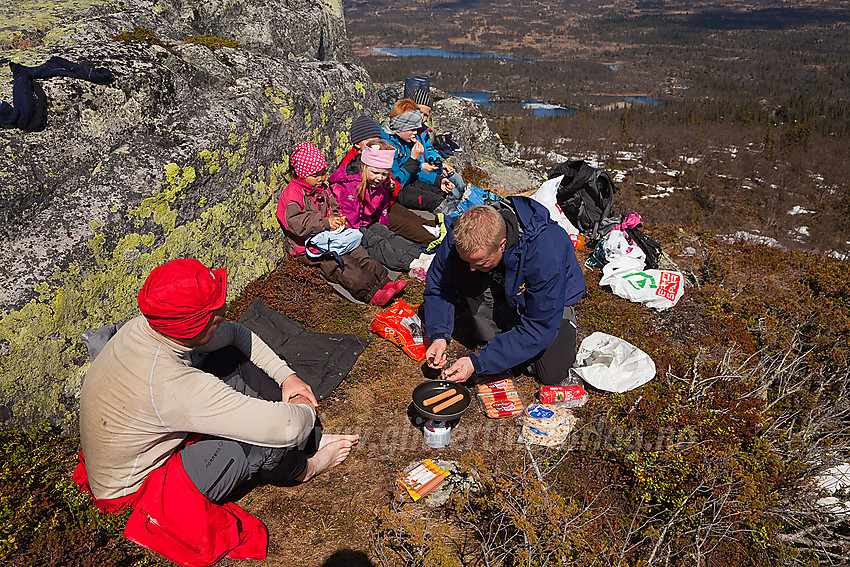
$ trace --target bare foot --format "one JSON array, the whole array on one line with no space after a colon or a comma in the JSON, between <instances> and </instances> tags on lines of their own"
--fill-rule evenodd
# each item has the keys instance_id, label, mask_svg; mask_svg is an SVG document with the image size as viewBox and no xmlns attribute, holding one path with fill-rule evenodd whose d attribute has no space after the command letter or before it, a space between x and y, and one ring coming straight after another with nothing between
<instances>
[{"instance_id":1,"label":"bare foot","mask_svg":"<svg viewBox=\"0 0 850 567\"><path fill-rule=\"evenodd\" d=\"M307 465L303 473L296 479L303 482L308 480L319 474L323 473L344 461L349 454L352 446L357 443L359 439L359 435L336 435L328 434L322 436L318 451L311 457L307 461Z\"/></svg>"}]
</instances>

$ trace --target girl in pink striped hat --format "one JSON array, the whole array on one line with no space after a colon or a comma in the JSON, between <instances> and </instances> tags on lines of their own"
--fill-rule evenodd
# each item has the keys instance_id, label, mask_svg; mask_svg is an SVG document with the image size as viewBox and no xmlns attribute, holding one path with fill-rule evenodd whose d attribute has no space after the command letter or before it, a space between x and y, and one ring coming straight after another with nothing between
<instances>
[{"instance_id":1,"label":"girl in pink striped hat","mask_svg":"<svg viewBox=\"0 0 850 567\"><path fill-rule=\"evenodd\" d=\"M414 263L422 265L427 269L431 256L423 253L422 249L389 229L388 214L390 203L389 193L392 180L390 174L396 151L392 145L384 140L373 139L366 141L361 154L339 168L331 175L329 182L339 204L339 210L344 215L349 226L359 229L363 234L364 244L371 257L390 269L400 271L409 271Z\"/></svg>"}]
</instances>

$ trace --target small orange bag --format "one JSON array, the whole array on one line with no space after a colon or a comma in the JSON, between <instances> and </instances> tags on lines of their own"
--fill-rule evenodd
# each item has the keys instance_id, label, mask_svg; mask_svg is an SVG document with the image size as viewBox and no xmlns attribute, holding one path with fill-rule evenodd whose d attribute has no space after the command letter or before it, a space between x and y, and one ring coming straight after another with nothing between
<instances>
[{"instance_id":1,"label":"small orange bag","mask_svg":"<svg viewBox=\"0 0 850 567\"><path fill-rule=\"evenodd\" d=\"M412 358L417 361L424 360L428 344L424 331L424 326L413 308L403 300L398 299L388 309L376 315L371 324L371 329L382 337L387 339L399 346Z\"/></svg>"}]
</instances>

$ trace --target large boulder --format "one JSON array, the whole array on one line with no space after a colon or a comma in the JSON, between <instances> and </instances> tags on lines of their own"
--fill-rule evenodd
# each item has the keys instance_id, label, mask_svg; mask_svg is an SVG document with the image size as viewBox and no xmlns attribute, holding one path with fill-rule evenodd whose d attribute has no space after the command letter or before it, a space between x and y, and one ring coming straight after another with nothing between
<instances>
[{"instance_id":1,"label":"large boulder","mask_svg":"<svg viewBox=\"0 0 850 567\"><path fill-rule=\"evenodd\" d=\"M376 100L371 79L353 56L346 39L340 1L308 0L173 0L116 2L112 0L20 0L0 7L0 99L12 103L12 78L8 61L36 67L53 56L112 70L116 80L107 86L64 77L40 80L49 102L47 123L42 131L0 130L0 347L0 422L24 424L43 417L65 426L74 422L79 388L87 366L87 354L80 340L81 332L138 315L135 296L151 268L176 257L195 257L213 268L227 268L230 298L252 280L274 267L283 254L282 235L275 214L277 199L288 178L288 153L301 141L311 141L321 148L330 162L338 161L349 146L347 134L351 119L364 112L375 115Z\"/></svg>"},{"instance_id":2,"label":"large boulder","mask_svg":"<svg viewBox=\"0 0 850 567\"><path fill-rule=\"evenodd\" d=\"M468 162L483 170L487 175L489 184L504 194L518 194L536 190L544 179L542 173L533 165L519 159L507 149L498 135L489 129L487 122L478 107L471 101L455 97L437 98L432 109L431 117L432 129L437 133L451 132L453 141L461 147L461 152L449 158L449 162L461 171Z\"/></svg>"}]
</instances>

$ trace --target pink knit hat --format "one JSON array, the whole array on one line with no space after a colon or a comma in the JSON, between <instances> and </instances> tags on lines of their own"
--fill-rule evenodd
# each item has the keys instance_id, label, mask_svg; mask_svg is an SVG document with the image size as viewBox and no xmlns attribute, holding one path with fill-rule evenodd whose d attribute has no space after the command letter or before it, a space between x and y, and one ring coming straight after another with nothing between
<instances>
[{"instance_id":1,"label":"pink knit hat","mask_svg":"<svg viewBox=\"0 0 850 567\"><path fill-rule=\"evenodd\" d=\"M325 158L321 152L312 143L305 142L298 145L293 151L290 157L290 162L295 171L296 176L301 179L311 175L327 167Z\"/></svg>"},{"instance_id":2,"label":"pink knit hat","mask_svg":"<svg viewBox=\"0 0 850 567\"><path fill-rule=\"evenodd\" d=\"M392 168L394 158L396 153L396 149L381 149L376 146L370 146L366 145L363 149L361 156L361 161L366 165L377 168L390 169Z\"/></svg>"}]
</instances>

